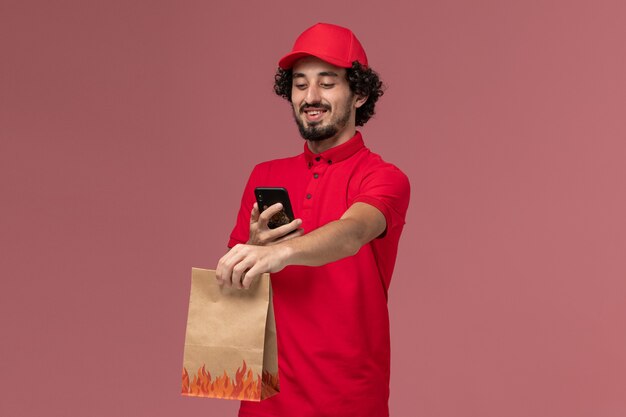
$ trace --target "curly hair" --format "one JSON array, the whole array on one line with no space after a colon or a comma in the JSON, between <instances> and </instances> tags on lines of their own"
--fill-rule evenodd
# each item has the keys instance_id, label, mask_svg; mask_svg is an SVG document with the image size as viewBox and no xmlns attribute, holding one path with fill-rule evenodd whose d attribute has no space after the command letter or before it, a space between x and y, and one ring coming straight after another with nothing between
<instances>
[{"instance_id":1,"label":"curly hair","mask_svg":"<svg viewBox=\"0 0 626 417\"><path fill-rule=\"evenodd\" d=\"M377 73L370 68L363 67L358 61L354 61L351 68L346 68L346 77L351 91L358 96L369 97L363 105L356 109L356 113L355 122L356 126L363 126L375 113L375 105L378 100L383 94L384 86ZM274 91L277 95L282 97L291 102L292 82L292 69L286 69L278 68L275 75Z\"/></svg>"}]
</instances>

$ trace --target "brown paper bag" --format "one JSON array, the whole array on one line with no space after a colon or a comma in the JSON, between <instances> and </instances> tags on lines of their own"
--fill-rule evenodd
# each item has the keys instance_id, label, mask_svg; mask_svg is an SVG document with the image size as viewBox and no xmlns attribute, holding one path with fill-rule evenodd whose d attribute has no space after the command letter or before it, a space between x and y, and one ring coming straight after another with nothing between
<instances>
[{"instance_id":1,"label":"brown paper bag","mask_svg":"<svg viewBox=\"0 0 626 417\"><path fill-rule=\"evenodd\" d=\"M258 401L279 393L276 338L276 334L269 274L265 274L246 290L218 286L214 270L193 268L184 353L182 381L182 395L204 397Z\"/></svg>"}]
</instances>

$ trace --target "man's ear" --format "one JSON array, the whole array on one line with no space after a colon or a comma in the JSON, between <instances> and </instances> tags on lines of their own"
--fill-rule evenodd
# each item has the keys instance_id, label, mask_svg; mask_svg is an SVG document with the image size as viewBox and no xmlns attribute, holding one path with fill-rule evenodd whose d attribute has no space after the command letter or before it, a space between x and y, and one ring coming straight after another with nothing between
<instances>
[{"instance_id":1,"label":"man's ear","mask_svg":"<svg viewBox=\"0 0 626 417\"><path fill-rule=\"evenodd\" d=\"M355 107L358 108L360 107L368 101L369 96L356 96Z\"/></svg>"}]
</instances>

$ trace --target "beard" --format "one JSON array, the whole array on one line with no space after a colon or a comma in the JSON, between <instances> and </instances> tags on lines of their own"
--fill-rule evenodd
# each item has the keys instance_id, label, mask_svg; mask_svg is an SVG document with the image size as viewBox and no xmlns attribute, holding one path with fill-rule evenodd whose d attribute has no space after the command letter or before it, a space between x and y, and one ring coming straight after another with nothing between
<instances>
[{"instance_id":1,"label":"beard","mask_svg":"<svg viewBox=\"0 0 626 417\"><path fill-rule=\"evenodd\" d=\"M327 125L321 126L323 121L308 123L308 125L299 117L295 109L293 114L301 136L303 139L311 141L322 141L331 138L344 128L346 127L352 115L350 102L348 101L343 112L338 114L329 120ZM304 103L298 112L301 114L304 107L308 106L317 107L321 107L328 111L331 110L330 106L319 103Z\"/></svg>"}]
</instances>

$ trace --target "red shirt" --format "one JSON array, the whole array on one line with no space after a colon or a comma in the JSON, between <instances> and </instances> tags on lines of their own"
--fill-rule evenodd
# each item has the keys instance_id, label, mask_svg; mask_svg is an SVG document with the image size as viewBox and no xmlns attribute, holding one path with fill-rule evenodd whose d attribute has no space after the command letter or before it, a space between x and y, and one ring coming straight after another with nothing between
<instances>
[{"instance_id":1,"label":"red shirt","mask_svg":"<svg viewBox=\"0 0 626 417\"><path fill-rule=\"evenodd\" d=\"M353 203L362 202L378 208L385 216L387 228L383 235L362 247L356 255L319 267L289 266L279 273L272 274L272 280L279 358L280 394L258 403L242 401L239 416L292 416L301 417L342 416L377 417L388 416L390 349L387 292L396 259L398 243L403 226L410 193L408 179L399 169L383 160L364 146L360 132L349 141L319 154L313 154L305 143L304 153L294 157L264 162L255 167L246 186L236 224L229 242L229 247L248 241L250 213L255 200L254 187L284 187L288 190L295 217L301 219L306 233L340 218Z\"/></svg>"}]
</instances>

